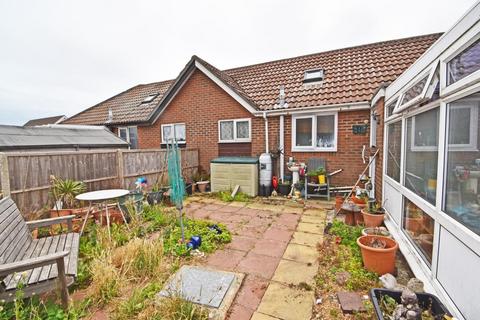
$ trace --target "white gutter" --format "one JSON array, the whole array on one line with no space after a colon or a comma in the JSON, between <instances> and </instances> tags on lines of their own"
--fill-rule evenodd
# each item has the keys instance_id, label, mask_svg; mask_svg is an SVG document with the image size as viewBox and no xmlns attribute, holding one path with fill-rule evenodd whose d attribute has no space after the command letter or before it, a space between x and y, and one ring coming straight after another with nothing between
<instances>
[{"instance_id":1,"label":"white gutter","mask_svg":"<svg viewBox=\"0 0 480 320\"><path fill-rule=\"evenodd\" d=\"M279 132L279 145L280 155L279 159L280 163L280 178L283 183L284 179L284 115L280 115Z\"/></svg>"},{"instance_id":2,"label":"white gutter","mask_svg":"<svg viewBox=\"0 0 480 320\"><path fill-rule=\"evenodd\" d=\"M265 153L269 153L269 143L268 126L268 119L266 115L266 112L263 112L263 116L265 123Z\"/></svg>"},{"instance_id":3,"label":"white gutter","mask_svg":"<svg viewBox=\"0 0 480 320\"><path fill-rule=\"evenodd\" d=\"M284 109L279 110L275 109L262 111L258 111L252 114L258 117L265 117L265 113L268 116L273 116L286 115L308 113L320 111L330 112L337 111L347 111L366 110L370 109L370 101L364 101L362 102L349 103L341 104L335 104L318 106L298 108Z\"/></svg>"}]
</instances>

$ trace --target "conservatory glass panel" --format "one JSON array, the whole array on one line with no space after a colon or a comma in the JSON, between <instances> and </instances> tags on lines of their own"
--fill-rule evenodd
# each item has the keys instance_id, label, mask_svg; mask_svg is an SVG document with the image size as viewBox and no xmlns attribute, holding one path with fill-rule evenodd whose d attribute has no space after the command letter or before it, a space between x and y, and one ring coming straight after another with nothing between
<instances>
[{"instance_id":1,"label":"conservatory glass panel","mask_svg":"<svg viewBox=\"0 0 480 320\"><path fill-rule=\"evenodd\" d=\"M327 116L317 116L317 132L316 130L317 138L316 143L317 147L324 148L331 148L335 147L335 115L329 115Z\"/></svg>"},{"instance_id":2,"label":"conservatory glass panel","mask_svg":"<svg viewBox=\"0 0 480 320\"><path fill-rule=\"evenodd\" d=\"M393 112L396 105L398 101L398 98L396 99L391 103L387 106L386 111L386 117L388 117L394 114L393 113Z\"/></svg>"},{"instance_id":3,"label":"conservatory glass panel","mask_svg":"<svg viewBox=\"0 0 480 320\"><path fill-rule=\"evenodd\" d=\"M406 157L404 184L409 189L431 203L435 204L437 181L438 149L438 132L439 108L436 108L407 119L406 142L406 150L405 159Z\"/></svg>"},{"instance_id":4,"label":"conservatory glass panel","mask_svg":"<svg viewBox=\"0 0 480 320\"><path fill-rule=\"evenodd\" d=\"M480 40L477 41L460 53L447 63L447 85L452 84L462 79L476 71L480 69Z\"/></svg>"},{"instance_id":5,"label":"conservatory glass panel","mask_svg":"<svg viewBox=\"0 0 480 320\"><path fill-rule=\"evenodd\" d=\"M424 89L428 79L428 75L422 79L414 85L407 90L404 94L402 98L401 105L403 105L412 100L421 94L423 90Z\"/></svg>"},{"instance_id":6,"label":"conservatory glass panel","mask_svg":"<svg viewBox=\"0 0 480 320\"><path fill-rule=\"evenodd\" d=\"M396 181L400 183L400 173L401 151L401 139L402 123L403 122L399 121L388 125L388 139L387 169L387 175Z\"/></svg>"},{"instance_id":7,"label":"conservatory glass panel","mask_svg":"<svg viewBox=\"0 0 480 320\"><path fill-rule=\"evenodd\" d=\"M300 119L295 119L296 123L296 126L295 135L296 146L312 146L312 126L313 118L302 118Z\"/></svg>"},{"instance_id":8,"label":"conservatory glass panel","mask_svg":"<svg viewBox=\"0 0 480 320\"><path fill-rule=\"evenodd\" d=\"M453 218L480 236L480 195L479 191L480 187L480 155L478 143L479 124L478 115L480 104L480 94L475 94L451 103L447 105L449 126L447 132L449 144L446 147L446 158L444 204L444 211Z\"/></svg>"},{"instance_id":9,"label":"conservatory glass panel","mask_svg":"<svg viewBox=\"0 0 480 320\"><path fill-rule=\"evenodd\" d=\"M404 197L403 228L408 236L413 242L424 258L431 264L432 259L434 232L434 220L421 209L408 199Z\"/></svg>"}]
</instances>

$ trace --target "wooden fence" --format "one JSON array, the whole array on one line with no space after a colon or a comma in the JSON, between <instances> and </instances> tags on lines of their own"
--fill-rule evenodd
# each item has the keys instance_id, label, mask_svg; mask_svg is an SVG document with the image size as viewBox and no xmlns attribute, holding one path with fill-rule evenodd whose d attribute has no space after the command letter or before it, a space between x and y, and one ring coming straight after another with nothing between
<instances>
[{"instance_id":1,"label":"wooden fence","mask_svg":"<svg viewBox=\"0 0 480 320\"><path fill-rule=\"evenodd\" d=\"M111 188L123 188L131 190L135 189L135 180L141 176L147 177L149 185L166 180L168 175L166 161L166 150L160 149L146 149L144 150L118 150L50 152L38 153L31 152L7 153L0 153L0 186L4 196L10 195L17 204L24 215L30 219L38 215L42 210L52 205L49 193L51 187L50 180L51 175L63 179L68 178L85 182L89 191ZM181 149L181 156L182 170L185 177L189 177L198 170L198 149Z\"/></svg>"}]
</instances>

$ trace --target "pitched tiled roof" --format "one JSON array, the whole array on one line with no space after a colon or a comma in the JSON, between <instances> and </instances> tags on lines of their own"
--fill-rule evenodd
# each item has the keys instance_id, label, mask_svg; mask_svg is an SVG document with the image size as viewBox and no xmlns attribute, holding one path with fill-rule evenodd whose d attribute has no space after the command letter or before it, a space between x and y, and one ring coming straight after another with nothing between
<instances>
[{"instance_id":1,"label":"pitched tiled roof","mask_svg":"<svg viewBox=\"0 0 480 320\"><path fill-rule=\"evenodd\" d=\"M146 121L158 105L163 96L174 80L165 81L138 85L123 92L100 103L81 112L62 122L66 124L84 124L99 125L108 124L108 117L109 109L112 109L113 119L110 123L114 124L125 123L130 123ZM159 94L151 102L143 103L144 99L153 94Z\"/></svg>"},{"instance_id":2,"label":"pitched tiled roof","mask_svg":"<svg viewBox=\"0 0 480 320\"><path fill-rule=\"evenodd\" d=\"M289 109L296 108L369 101L377 88L384 83L392 81L404 71L439 38L441 34L427 35L364 45L247 66L221 71L205 61L195 56L191 59L198 62L258 110L271 110L278 101L279 87L284 84L286 97ZM139 85L92 107L68 119L63 123L105 124L108 114L108 109L111 108L113 113L113 123L140 122L149 121L156 108L160 103L163 95L175 81L170 80L144 85ZM304 71L319 68L324 69L324 81L320 84L303 84ZM153 93L160 93L151 103L142 104L143 99Z\"/></svg>"},{"instance_id":3,"label":"pitched tiled roof","mask_svg":"<svg viewBox=\"0 0 480 320\"><path fill-rule=\"evenodd\" d=\"M25 126L37 126L51 124L55 124L61 120L65 118L65 115L58 115L60 116L55 116L43 118L34 119L30 120L23 125Z\"/></svg>"}]
</instances>

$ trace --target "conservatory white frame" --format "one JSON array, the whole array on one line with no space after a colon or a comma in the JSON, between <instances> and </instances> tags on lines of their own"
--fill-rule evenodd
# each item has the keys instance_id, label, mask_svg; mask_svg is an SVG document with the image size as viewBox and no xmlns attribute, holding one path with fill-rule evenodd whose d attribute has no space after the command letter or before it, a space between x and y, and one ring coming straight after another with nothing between
<instances>
[{"instance_id":1,"label":"conservatory white frame","mask_svg":"<svg viewBox=\"0 0 480 320\"><path fill-rule=\"evenodd\" d=\"M480 305L473 300L479 297L471 293L479 288L470 289L464 285L465 281L461 272L462 261L455 261L456 268L452 269L450 279L445 278L445 259L455 256L457 246L469 254L463 260L476 266L480 265L480 236L450 216L443 210L446 192L445 174L447 162L446 144L448 137L448 120L447 105L450 103L480 91L480 69L450 85L446 86L446 64L454 57L480 38L480 4L478 1L471 10L450 30L446 33L421 57L403 74L386 89L385 100L385 115L389 105L398 98L397 103L391 116L386 117L384 125L384 155L388 153L388 125L401 120L402 126L400 162L400 182L396 181L387 175L387 156L383 156L383 180L382 189L387 215L385 223L399 243L400 248L417 276L425 282L427 290L436 293L458 319L473 319L472 314L480 314ZM438 139L438 148L428 148L428 151L438 151L436 201L434 205L405 187L406 123L406 119L435 108L439 108ZM433 246L431 266L427 263L403 229L404 209L405 197L420 208L434 220ZM429 77L422 94L403 105L400 105L404 93L424 77L429 72ZM453 146L455 151L478 151L476 146L478 123L474 119L470 119L470 144ZM421 103L426 101L428 97L427 91L435 74L439 66L440 98L420 107Z\"/></svg>"}]
</instances>

